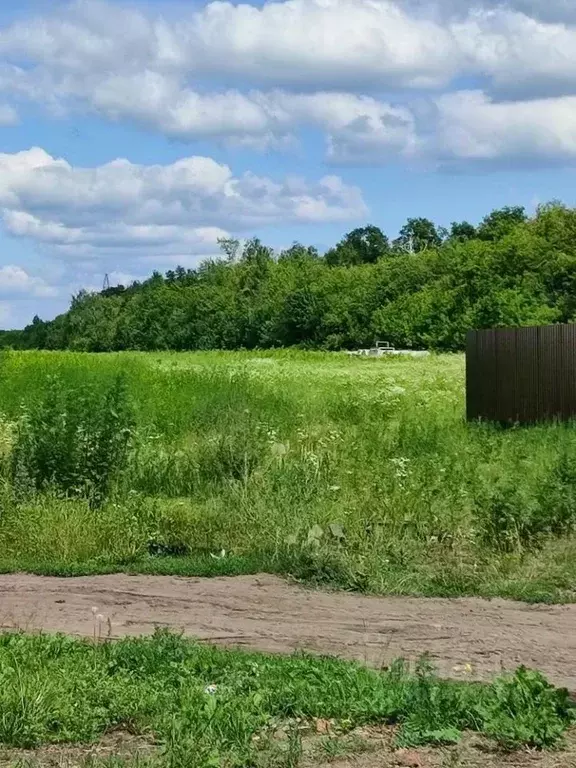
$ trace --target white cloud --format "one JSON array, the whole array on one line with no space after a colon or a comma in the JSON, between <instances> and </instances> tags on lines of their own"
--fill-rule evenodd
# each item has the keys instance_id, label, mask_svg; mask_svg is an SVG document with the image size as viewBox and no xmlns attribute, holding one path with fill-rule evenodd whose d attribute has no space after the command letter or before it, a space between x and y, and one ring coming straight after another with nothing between
<instances>
[{"instance_id":1,"label":"white cloud","mask_svg":"<svg viewBox=\"0 0 576 768\"><path fill-rule=\"evenodd\" d=\"M263 148L283 147L295 140L294 132L301 126L319 127L327 133L328 158L332 161L356 159L376 145L383 155L386 150L396 154L410 153L415 140L413 118L408 110L370 97L340 92L319 92L308 94L295 94L280 90L270 92L229 90L224 92L201 94L179 84L171 77L148 71L129 76L113 75L98 86L91 95L92 106L99 112L113 119L129 118L153 127L166 135L185 139L212 138Z\"/></svg>"},{"instance_id":2,"label":"white cloud","mask_svg":"<svg viewBox=\"0 0 576 768\"><path fill-rule=\"evenodd\" d=\"M10 234L29 238L47 246L60 255L79 259L97 256L136 258L154 253L159 257L189 252L193 254L216 250L216 240L230 231L239 232L270 224L317 223L362 218L367 212L359 189L344 184L338 176L326 176L311 184L295 176L280 182L248 173L235 177L229 167L206 157L188 157L169 165L142 166L120 159L95 168L75 168L62 159L55 159L39 147L21 153L0 155L0 203L4 226Z\"/></svg>"},{"instance_id":3,"label":"white cloud","mask_svg":"<svg viewBox=\"0 0 576 768\"><path fill-rule=\"evenodd\" d=\"M472 12L463 22L452 25L462 51L467 56L469 71L487 76L492 90L505 95L551 96L576 93L576 27L561 23L544 23L527 15L501 8L491 11Z\"/></svg>"},{"instance_id":4,"label":"white cloud","mask_svg":"<svg viewBox=\"0 0 576 768\"><path fill-rule=\"evenodd\" d=\"M236 89L213 92L199 92L186 83L192 64L181 45L181 55L177 55L176 31L166 23L153 25L140 14L127 41L117 34L118 27L128 23L121 8L112 10L101 4L75 4L68 18L50 17L19 25L0 33L0 52L28 57L39 65L27 71L11 63L0 67L0 87L36 101L43 101L56 113L82 108L90 109L113 120L132 120L169 136L189 140L209 138L261 148L277 148L293 144L297 128L308 125L325 130L329 158L332 162L361 160L371 146L377 146L382 155L388 150L396 154L406 152L414 139L410 115L407 110L369 97L340 92L291 93L277 89L267 92L251 90L244 93ZM157 40L172 35L171 56ZM297 9L301 15L309 0L298 0ZM204 56L196 68L202 74L207 65ZM119 23L111 25L108 21L117 13ZM326 12L321 3L315 3L316 11ZM106 51L106 65L99 55ZM287 69L292 71L291 60L286 62ZM228 59L221 65L230 69Z\"/></svg>"},{"instance_id":5,"label":"white cloud","mask_svg":"<svg viewBox=\"0 0 576 768\"><path fill-rule=\"evenodd\" d=\"M392 105L367 96L357 96L353 94L320 92L313 94L276 94L274 99L278 109L284 110L286 123L315 125L325 130L327 137L327 157L330 162L343 164L352 163L372 162L377 155L382 160L398 159L412 156L417 150L418 141L414 117L408 109Z\"/></svg>"},{"instance_id":6,"label":"white cloud","mask_svg":"<svg viewBox=\"0 0 576 768\"><path fill-rule=\"evenodd\" d=\"M195 12L180 11L179 18L170 20L152 17L121 5L86 0L72 3L62 11L13 24L0 35L0 54L27 57L59 74L95 74L121 71L133 74L147 68L156 72L220 74L276 85L327 87L340 89L366 82L381 88L384 84L425 87L444 82L453 74L457 50L449 31L430 21L409 16L393 0L286 0L282 2L266 2L262 7L213 1Z\"/></svg>"},{"instance_id":7,"label":"white cloud","mask_svg":"<svg viewBox=\"0 0 576 768\"><path fill-rule=\"evenodd\" d=\"M192 120L178 115L211 109L217 134L225 110L221 97L198 93L198 83L215 76L242 84L308 90L379 90L447 86L455 76L472 72L493 78L496 86L528 83L530 77L558 83L558 87L573 87L576 40L576 5L570 0L512 0L506 4L497 0L410 0L287 0L266 2L260 7L216 1L194 11L179 5L179 16L162 18L122 4L88 0L77 0L51 13L26 19L0 30L0 55L6 59L0 78L0 86L56 103L80 98L98 109L124 114L124 110L147 113L157 104L171 106L167 124ZM243 110L247 121L261 121L259 109L235 102L233 90L225 95L232 111Z\"/></svg>"},{"instance_id":8,"label":"white cloud","mask_svg":"<svg viewBox=\"0 0 576 768\"><path fill-rule=\"evenodd\" d=\"M576 6L572 0L406 0L406 5L412 13L421 14L431 14L435 20L457 18L462 18L468 15L471 11L500 9L516 11L537 19L548 22L565 22L572 23L576 21Z\"/></svg>"},{"instance_id":9,"label":"white cloud","mask_svg":"<svg viewBox=\"0 0 576 768\"><path fill-rule=\"evenodd\" d=\"M269 0L260 6L213 1L196 10L179 3L177 16L162 5L164 17L119 3L79 0L49 13L20 21L0 31L0 91L11 92L19 99L39 100L56 113L90 110L111 120L130 120L170 137L187 140L208 139L266 149L291 146L304 126L322 130L326 141L326 158L330 164L366 164L419 158L433 161L439 149L442 156L519 158L532 152L542 161L571 154L572 104L561 97L576 96L576 3L557 0L404 0ZM56 198L72 199L75 228L25 205L12 209L7 219L10 228L66 245L83 246L91 210L84 199L100 195L100 184L107 186L108 206L114 211L115 198L132 200L151 173L114 170L115 187L109 187L110 166L94 170L60 170L59 189L35 190L35 195L48 194L48 208ZM166 237L169 230L135 229L151 222L121 220L116 239L151 243ZM486 95L447 94L438 101L434 88L446 90L459 76L479 80ZM298 196L301 192L278 192L273 182L245 177L235 182L244 189L273 187L272 195ZM220 209L211 205L202 211L205 223L223 226ZM78 202L69 192L80 177L91 179L80 185ZM260 206L260 219L271 220L275 207ZM226 216L233 222L236 212L233 199L227 199ZM184 224L187 234L172 233L188 245L191 229ZM256 221L246 209L240 217L244 222ZM52 166L49 172L36 174L41 180L58 171ZM537 115L530 114L529 99L535 100L533 110L545 110ZM460 110L472 110L479 125ZM317 202L305 210L324 210ZM412 89L428 89L427 97ZM379 99L365 93L388 94ZM456 137L452 148L447 137Z\"/></svg>"},{"instance_id":10,"label":"white cloud","mask_svg":"<svg viewBox=\"0 0 576 768\"><path fill-rule=\"evenodd\" d=\"M207 72L218 73L234 71L238 76L281 85L339 89L359 86L430 87L446 82L455 71L459 54L449 30L426 19L405 14L400 4L386 0L285 0L285 2L267 2L260 8L244 4L234 5L228 2L212 2L196 15L187 35L193 44L192 64Z\"/></svg>"},{"instance_id":11,"label":"white cloud","mask_svg":"<svg viewBox=\"0 0 576 768\"><path fill-rule=\"evenodd\" d=\"M445 95L438 100L438 121L431 151L443 160L492 162L496 160L519 161L523 163L557 162L561 160L576 161L576 97L564 97L535 101L513 102L493 102L481 91L465 91Z\"/></svg>"},{"instance_id":12,"label":"white cloud","mask_svg":"<svg viewBox=\"0 0 576 768\"><path fill-rule=\"evenodd\" d=\"M308 125L325 131L328 159L332 162L364 162L376 150L381 156L409 154L414 140L411 116L405 108L350 92L345 88L428 87L447 82L457 71L458 52L450 31L423 19L411 18L392 0L290 0L266 3L260 8L214 1L196 12L184 11L178 19L153 18L138 10L91 0L78 1L49 14L22 21L0 31L0 57L7 59L0 67L0 90L11 91L20 97L42 102L56 115L77 110L91 110L110 119L136 122L171 137L189 140L208 138L261 148L291 147L298 129ZM271 86L271 90L209 89L210 77L223 78L230 82ZM289 85L302 92L287 92Z\"/></svg>"},{"instance_id":13,"label":"white cloud","mask_svg":"<svg viewBox=\"0 0 576 768\"><path fill-rule=\"evenodd\" d=\"M47 284L42 278L38 277L32 276L20 266L12 265L0 266L0 298L27 297L36 297L40 298L53 297L57 295L57 291L54 287Z\"/></svg>"}]
</instances>

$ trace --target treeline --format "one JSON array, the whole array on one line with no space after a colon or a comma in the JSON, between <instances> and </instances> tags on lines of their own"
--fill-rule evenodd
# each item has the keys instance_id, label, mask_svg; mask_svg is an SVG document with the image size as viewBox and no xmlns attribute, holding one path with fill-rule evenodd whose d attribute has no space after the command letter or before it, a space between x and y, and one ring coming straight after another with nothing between
<instances>
[{"instance_id":1,"label":"treeline","mask_svg":"<svg viewBox=\"0 0 576 768\"><path fill-rule=\"evenodd\" d=\"M82 292L73 299L69 311L47 323L37 318L22 331L3 332L0 345L21 348L71 349L91 351L265 348L296 345L326 349L356 348L372 344L377 339L387 340L399 347L456 350L463 348L466 332L472 328L576 321L576 211L558 203L548 203L529 219L523 208L511 207L493 211L476 227L467 222L455 223L446 231L426 219L410 219L392 243L378 227L370 226L353 230L324 255L299 243L278 254L255 238L241 246L234 240L221 241L222 259L204 262L196 270L178 268L163 275L156 272L147 280L94 293Z\"/></svg>"}]
</instances>

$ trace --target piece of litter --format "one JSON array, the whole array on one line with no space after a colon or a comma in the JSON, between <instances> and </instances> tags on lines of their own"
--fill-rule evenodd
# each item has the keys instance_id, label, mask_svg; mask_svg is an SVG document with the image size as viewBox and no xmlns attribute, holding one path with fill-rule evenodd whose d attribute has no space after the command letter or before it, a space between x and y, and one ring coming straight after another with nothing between
<instances>
[{"instance_id":1,"label":"piece of litter","mask_svg":"<svg viewBox=\"0 0 576 768\"><path fill-rule=\"evenodd\" d=\"M206 686L204 690L205 693L210 695L214 695L216 693L217 689L217 685L213 684Z\"/></svg>"}]
</instances>

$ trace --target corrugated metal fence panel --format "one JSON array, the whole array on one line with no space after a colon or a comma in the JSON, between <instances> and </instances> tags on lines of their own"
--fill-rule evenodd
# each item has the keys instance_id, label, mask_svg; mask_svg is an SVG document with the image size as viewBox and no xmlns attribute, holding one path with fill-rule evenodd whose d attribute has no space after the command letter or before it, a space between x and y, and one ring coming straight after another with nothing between
<instances>
[{"instance_id":1,"label":"corrugated metal fence panel","mask_svg":"<svg viewBox=\"0 0 576 768\"><path fill-rule=\"evenodd\" d=\"M481 398L482 387L481 382L481 378L479 340L479 331L473 330L468 333L467 337L466 360L466 400L467 420L473 420L479 418L482 411Z\"/></svg>"},{"instance_id":2,"label":"corrugated metal fence panel","mask_svg":"<svg viewBox=\"0 0 576 768\"><path fill-rule=\"evenodd\" d=\"M540 390L541 394L539 408L540 418L551 419L560 417L562 412L561 397L561 389L559 383L559 379L562 373L561 335L559 331L559 326L547 326L538 329L539 369Z\"/></svg>"},{"instance_id":3,"label":"corrugated metal fence panel","mask_svg":"<svg viewBox=\"0 0 576 768\"><path fill-rule=\"evenodd\" d=\"M496 344L496 334L495 330L484 330L479 332L478 337L478 346L477 369L479 380L480 395L478 399L479 409L478 417L483 418L485 413L491 414L490 418L494 418L497 411L498 395L498 378Z\"/></svg>"},{"instance_id":4,"label":"corrugated metal fence panel","mask_svg":"<svg viewBox=\"0 0 576 768\"><path fill-rule=\"evenodd\" d=\"M467 397L467 418L504 422L533 422L552 419L568 419L576 417L576 324L473 331L468 335L466 373Z\"/></svg>"},{"instance_id":5,"label":"corrugated metal fence panel","mask_svg":"<svg viewBox=\"0 0 576 768\"><path fill-rule=\"evenodd\" d=\"M563 386L563 400L564 404L563 417L567 419L576 417L576 324L562 325L563 335L564 374L562 378Z\"/></svg>"},{"instance_id":6,"label":"corrugated metal fence panel","mask_svg":"<svg viewBox=\"0 0 576 768\"><path fill-rule=\"evenodd\" d=\"M496 360L496 374L495 401L493 409L494 417L496 421L516 420L518 413L517 396L516 329L503 329L494 330L494 344Z\"/></svg>"},{"instance_id":7,"label":"corrugated metal fence panel","mask_svg":"<svg viewBox=\"0 0 576 768\"><path fill-rule=\"evenodd\" d=\"M537 420L540 407L539 364L538 328L517 329L516 338L517 395L517 421L528 422Z\"/></svg>"}]
</instances>

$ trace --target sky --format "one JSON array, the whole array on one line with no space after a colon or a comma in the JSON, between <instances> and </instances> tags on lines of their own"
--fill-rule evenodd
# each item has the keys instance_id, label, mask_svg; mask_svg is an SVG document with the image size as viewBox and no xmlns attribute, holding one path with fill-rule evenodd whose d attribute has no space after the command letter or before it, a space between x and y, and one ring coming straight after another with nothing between
<instances>
[{"instance_id":1,"label":"sky","mask_svg":"<svg viewBox=\"0 0 576 768\"><path fill-rule=\"evenodd\" d=\"M2 0L0 6L0 328L21 328L37 315L46 320L65 310L79 289L100 290L107 273L111 284L123 283L180 265L191 267L219 253L219 237L258 238L280 250L296 240L325 250L357 225L376 224L393 238L408 217L426 216L443 226L459 220L478 221L493 208L523 204L531 213L539 203L555 199L576 206L576 2L569 0L260 0L242 3L175 0Z\"/></svg>"}]
</instances>

